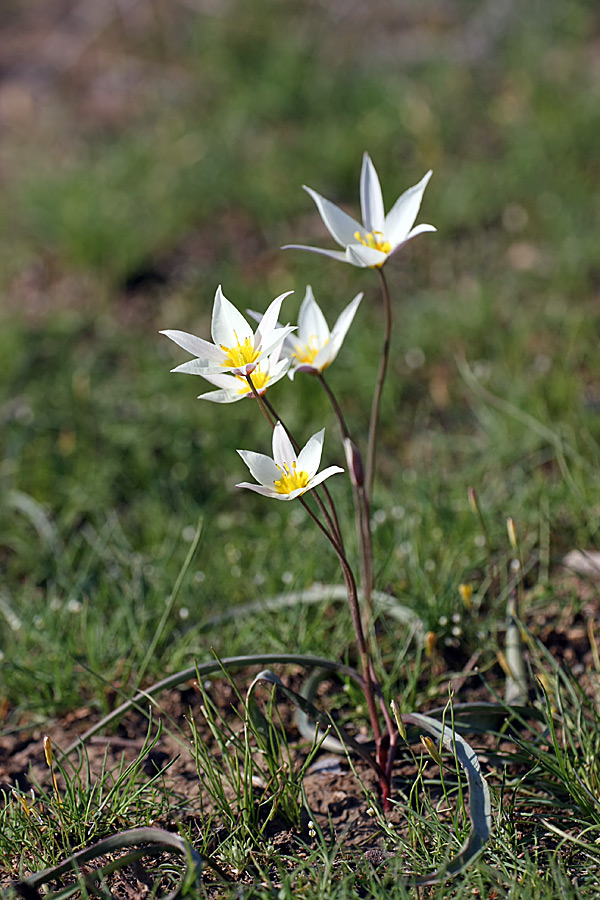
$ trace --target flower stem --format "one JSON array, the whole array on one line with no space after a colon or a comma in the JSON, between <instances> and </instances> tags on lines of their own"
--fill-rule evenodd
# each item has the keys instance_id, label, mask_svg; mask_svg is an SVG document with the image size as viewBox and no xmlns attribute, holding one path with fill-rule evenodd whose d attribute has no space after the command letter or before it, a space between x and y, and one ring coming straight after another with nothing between
<instances>
[{"instance_id":1,"label":"flower stem","mask_svg":"<svg viewBox=\"0 0 600 900\"><path fill-rule=\"evenodd\" d=\"M266 407L262 396L257 391L250 374L246 374L246 379L257 402L261 410L271 429L275 429L276 420L273 422Z\"/></svg>"},{"instance_id":2,"label":"flower stem","mask_svg":"<svg viewBox=\"0 0 600 900\"><path fill-rule=\"evenodd\" d=\"M370 418L366 473L366 479L365 483L367 497L371 499L376 459L376 443L380 404L383 387L385 380L389 356L392 326L392 316L391 303L387 281L381 266L378 270L381 285L385 314L385 324L384 341L381 354L378 375L372 405Z\"/></svg>"},{"instance_id":3,"label":"flower stem","mask_svg":"<svg viewBox=\"0 0 600 900\"><path fill-rule=\"evenodd\" d=\"M369 501L364 486L356 483L355 479L351 477L356 520L356 526L360 549L361 583L364 600L363 627L367 635L371 633L372 623L373 565ZM338 420L343 440L351 439L343 414L336 397L321 371L317 376L329 399Z\"/></svg>"},{"instance_id":4,"label":"flower stem","mask_svg":"<svg viewBox=\"0 0 600 900\"><path fill-rule=\"evenodd\" d=\"M340 562L347 588L349 604L365 681L364 688L365 697L377 750L377 765L383 764L380 758L381 752L382 734L374 696L375 691L380 691L380 687L374 675L372 666L362 626L355 578L349 563L344 554L330 536L325 527L315 515L301 496L299 500L313 520L328 538L336 551Z\"/></svg>"}]
</instances>

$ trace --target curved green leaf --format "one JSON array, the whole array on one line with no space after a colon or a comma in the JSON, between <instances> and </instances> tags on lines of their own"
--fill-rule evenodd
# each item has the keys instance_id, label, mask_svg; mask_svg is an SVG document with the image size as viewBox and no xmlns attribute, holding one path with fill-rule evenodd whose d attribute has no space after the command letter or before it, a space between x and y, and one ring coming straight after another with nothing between
<instances>
[{"instance_id":1,"label":"curved green leaf","mask_svg":"<svg viewBox=\"0 0 600 900\"><path fill-rule=\"evenodd\" d=\"M184 864L182 877L174 890L160 898L160 900L176 900L190 889L199 878L202 866L202 858L184 838L161 829L152 827L144 827L124 831L103 839L89 847L74 853L61 864L41 871L21 881L14 881L10 888L23 897L35 895L39 887L58 880L65 875L76 874L77 881L61 890L45 892L44 900L62 900L82 890L82 883L86 891L99 894L98 883L112 873L146 856L159 854L167 850L175 851L182 857ZM140 848L94 870L91 874L80 875L81 865L129 847ZM103 889L101 896L113 897Z\"/></svg>"}]
</instances>

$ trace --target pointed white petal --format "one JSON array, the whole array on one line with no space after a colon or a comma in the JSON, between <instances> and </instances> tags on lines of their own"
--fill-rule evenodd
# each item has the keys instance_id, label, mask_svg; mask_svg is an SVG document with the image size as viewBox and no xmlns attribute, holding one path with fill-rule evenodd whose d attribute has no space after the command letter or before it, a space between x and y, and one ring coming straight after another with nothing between
<instances>
[{"instance_id":1,"label":"pointed white petal","mask_svg":"<svg viewBox=\"0 0 600 900\"><path fill-rule=\"evenodd\" d=\"M336 251L304 245L297 245L293 244L291 245L285 245L281 247L282 250L289 249L298 249L307 251L332 258L344 262L349 262L343 251Z\"/></svg>"},{"instance_id":2,"label":"pointed white petal","mask_svg":"<svg viewBox=\"0 0 600 900\"><path fill-rule=\"evenodd\" d=\"M280 494L273 488L244 482L236 484L236 487L245 488L267 497L282 500L288 500L290 496L286 495Z\"/></svg>"},{"instance_id":3,"label":"pointed white petal","mask_svg":"<svg viewBox=\"0 0 600 900\"><path fill-rule=\"evenodd\" d=\"M288 371L291 365L292 360L290 358L286 358L276 363L275 365L271 364L269 369L270 379L268 386L270 386L282 378ZM273 360L272 356L268 359Z\"/></svg>"},{"instance_id":4,"label":"pointed white petal","mask_svg":"<svg viewBox=\"0 0 600 900\"><path fill-rule=\"evenodd\" d=\"M293 345L287 336L279 348L278 353L283 352L290 356L294 349ZM263 315L252 310L248 309L246 311L250 317L260 325ZM291 326L283 326L278 322L274 331L276 331L280 328L285 327L289 328ZM256 342L254 346L257 346ZM257 333L258 335L258 328Z\"/></svg>"},{"instance_id":5,"label":"pointed white petal","mask_svg":"<svg viewBox=\"0 0 600 900\"><path fill-rule=\"evenodd\" d=\"M431 232L436 232L436 228L427 224L421 224L412 229L401 243L394 247L389 255L390 257L396 254L408 241L422 233Z\"/></svg>"},{"instance_id":6,"label":"pointed white petal","mask_svg":"<svg viewBox=\"0 0 600 900\"><path fill-rule=\"evenodd\" d=\"M296 455L292 444L282 424L278 421L273 432L273 455L275 463L282 467L286 463L289 465L296 461Z\"/></svg>"},{"instance_id":7,"label":"pointed white petal","mask_svg":"<svg viewBox=\"0 0 600 900\"><path fill-rule=\"evenodd\" d=\"M332 331L332 337L340 338L340 346L343 341L353 320L359 305L364 295L361 291L353 299L342 312L336 322Z\"/></svg>"},{"instance_id":8,"label":"pointed white petal","mask_svg":"<svg viewBox=\"0 0 600 900\"><path fill-rule=\"evenodd\" d=\"M340 246L344 247L355 240L354 235L357 230L361 231L361 225L354 219L333 203L309 187L304 186L304 190L310 195L317 206L318 210L325 225L334 239Z\"/></svg>"},{"instance_id":9,"label":"pointed white petal","mask_svg":"<svg viewBox=\"0 0 600 900\"><path fill-rule=\"evenodd\" d=\"M278 348L278 354L285 352L288 356L293 352L294 346L291 342L290 338L286 337L282 344ZM255 311L250 309L246 309L246 313L255 321L260 325L263 318L264 318L264 314ZM280 322L277 322L275 330L285 327L288 328L291 326L282 326ZM260 330L264 335L264 328ZM270 357L274 357L272 353ZM257 333L258 335L258 328Z\"/></svg>"},{"instance_id":10,"label":"pointed white petal","mask_svg":"<svg viewBox=\"0 0 600 900\"><path fill-rule=\"evenodd\" d=\"M344 469L338 466L334 465L321 471L310 480L306 489L312 489L329 477L334 474L344 472Z\"/></svg>"},{"instance_id":11,"label":"pointed white petal","mask_svg":"<svg viewBox=\"0 0 600 900\"><path fill-rule=\"evenodd\" d=\"M364 153L360 182L360 195L362 215L364 227L368 232L378 232L383 233L385 216L382 193L378 176L369 155Z\"/></svg>"},{"instance_id":12,"label":"pointed white petal","mask_svg":"<svg viewBox=\"0 0 600 900\"><path fill-rule=\"evenodd\" d=\"M220 284L216 292L212 315L211 332L214 343L218 346L235 347L239 343L243 343L246 338L253 338L254 334L252 329L243 316L229 300L224 296Z\"/></svg>"},{"instance_id":13,"label":"pointed white petal","mask_svg":"<svg viewBox=\"0 0 600 900\"><path fill-rule=\"evenodd\" d=\"M332 331L329 343L318 353L313 362L321 371L335 360L343 343L363 296L362 292L357 294L348 306L341 313Z\"/></svg>"},{"instance_id":14,"label":"pointed white petal","mask_svg":"<svg viewBox=\"0 0 600 900\"><path fill-rule=\"evenodd\" d=\"M261 340L269 336L272 331L278 327L278 318L282 302L286 297L293 293L293 291L289 291L280 295L271 302L264 315L261 319L256 334L255 346L258 346Z\"/></svg>"},{"instance_id":15,"label":"pointed white petal","mask_svg":"<svg viewBox=\"0 0 600 900\"><path fill-rule=\"evenodd\" d=\"M197 375L204 377L213 374L228 370L220 365L216 364L209 360L203 359L194 359L179 365L171 370L172 373L181 373ZM221 354L221 362L223 358L223 354Z\"/></svg>"},{"instance_id":16,"label":"pointed white petal","mask_svg":"<svg viewBox=\"0 0 600 900\"><path fill-rule=\"evenodd\" d=\"M318 469L321 459L325 429L323 429L311 437L299 454L297 464L298 470L307 472L310 479L314 476Z\"/></svg>"},{"instance_id":17,"label":"pointed white petal","mask_svg":"<svg viewBox=\"0 0 600 900\"><path fill-rule=\"evenodd\" d=\"M246 308L246 312L250 318L260 324L261 321L265 313L260 313L252 309Z\"/></svg>"},{"instance_id":18,"label":"pointed white petal","mask_svg":"<svg viewBox=\"0 0 600 900\"><path fill-rule=\"evenodd\" d=\"M160 333L166 336L187 351L197 357L218 360L222 359L223 355L221 351L213 344L193 335L177 330L163 330Z\"/></svg>"},{"instance_id":19,"label":"pointed white petal","mask_svg":"<svg viewBox=\"0 0 600 900\"><path fill-rule=\"evenodd\" d=\"M266 357L272 355L276 349L282 346L287 336L296 330L296 326L286 326L283 328L275 329L267 335L260 348L260 354L257 358L257 362L262 360Z\"/></svg>"},{"instance_id":20,"label":"pointed white petal","mask_svg":"<svg viewBox=\"0 0 600 900\"><path fill-rule=\"evenodd\" d=\"M298 337L301 342L305 344L313 341L318 346L322 345L329 339L330 331L324 316L314 297L311 286L307 286L305 296L299 312L298 329Z\"/></svg>"},{"instance_id":21,"label":"pointed white petal","mask_svg":"<svg viewBox=\"0 0 600 900\"><path fill-rule=\"evenodd\" d=\"M206 373L202 376L209 382L219 388L229 391L234 391L242 387L241 382L234 376L230 374L212 374Z\"/></svg>"},{"instance_id":22,"label":"pointed white petal","mask_svg":"<svg viewBox=\"0 0 600 900\"><path fill-rule=\"evenodd\" d=\"M198 399L202 399L217 403L226 404L236 402L244 398L245 395L229 390L224 389L205 393L198 396Z\"/></svg>"},{"instance_id":23,"label":"pointed white petal","mask_svg":"<svg viewBox=\"0 0 600 900\"><path fill-rule=\"evenodd\" d=\"M281 473L275 464L273 459L263 454L252 451L238 450L238 453L249 469L253 477L260 483L272 487L275 481L281 479Z\"/></svg>"},{"instance_id":24,"label":"pointed white petal","mask_svg":"<svg viewBox=\"0 0 600 900\"><path fill-rule=\"evenodd\" d=\"M385 219L384 236L394 248L405 240L416 219L421 203L424 191L433 172L429 170L419 183L405 191L398 199L388 214Z\"/></svg>"},{"instance_id":25,"label":"pointed white petal","mask_svg":"<svg viewBox=\"0 0 600 900\"><path fill-rule=\"evenodd\" d=\"M387 254L374 248L368 247L361 244L354 244L347 247L346 252L347 261L358 267L371 267L383 264L387 258Z\"/></svg>"},{"instance_id":26,"label":"pointed white petal","mask_svg":"<svg viewBox=\"0 0 600 900\"><path fill-rule=\"evenodd\" d=\"M410 240L411 239L419 234L429 232L435 232L438 230L433 226L429 224L423 223L414 227L407 235L406 240Z\"/></svg>"}]
</instances>

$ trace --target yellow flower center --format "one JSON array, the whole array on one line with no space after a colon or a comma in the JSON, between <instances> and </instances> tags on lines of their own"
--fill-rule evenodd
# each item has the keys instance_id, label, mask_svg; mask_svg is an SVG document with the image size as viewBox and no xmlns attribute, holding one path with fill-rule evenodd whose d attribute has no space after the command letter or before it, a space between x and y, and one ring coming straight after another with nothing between
<instances>
[{"instance_id":1,"label":"yellow flower center","mask_svg":"<svg viewBox=\"0 0 600 900\"><path fill-rule=\"evenodd\" d=\"M274 486L277 492L281 494L289 494L294 491L301 488L305 488L310 478L309 474L305 471L297 471L296 466L296 462L293 462L291 469L287 463L284 463L282 467L278 465L277 467L282 474L281 479L275 481Z\"/></svg>"},{"instance_id":2,"label":"yellow flower center","mask_svg":"<svg viewBox=\"0 0 600 900\"><path fill-rule=\"evenodd\" d=\"M311 335L308 342L304 343L296 343L296 350L291 355L292 357L297 359L298 363L312 364L320 350L329 342L329 338L326 339L320 347L318 344L318 339L316 335Z\"/></svg>"},{"instance_id":3,"label":"yellow flower center","mask_svg":"<svg viewBox=\"0 0 600 900\"><path fill-rule=\"evenodd\" d=\"M363 235L358 231L353 235L359 243L366 247L369 247L380 251L387 254L391 252L391 244L387 241L383 240L383 235L380 231L368 232Z\"/></svg>"},{"instance_id":4,"label":"yellow flower center","mask_svg":"<svg viewBox=\"0 0 600 900\"><path fill-rule=\"evenodd\" d=\"M224 360L224 365L230 365L237 368L241 368L249 364L254 363L259 355L259 351L254 349L252 338L246 337L243 343L238 342L236 346L232 347L228 347L224 345L220 345L226 356Z\"/></svg>"},{"instance_id":5,"label":"yellow flower center","mask_svg":"<svg viewBox=\"0 0 600 900\"><path fill-rule=\"evenodd\" d=\"M261 371L260 363L251 374L252 382L257 392L264 393L271 379L270 373ZM245 376L235 375L235 377L244 385L237 391L241 395L252 395L251 389Z\"/></svg>"}]
</instances>

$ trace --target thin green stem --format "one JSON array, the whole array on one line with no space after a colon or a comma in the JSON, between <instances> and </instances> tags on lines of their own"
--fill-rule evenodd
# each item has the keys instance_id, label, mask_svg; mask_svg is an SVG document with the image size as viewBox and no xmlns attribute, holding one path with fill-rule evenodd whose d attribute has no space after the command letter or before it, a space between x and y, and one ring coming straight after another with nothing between
<instances>
[{"instance_id":1,"label":"thin green stem","mask_svg":"<svg viewBox=\"0 0 600 900\"><path fill-rule=\"evenodd\" d=\"M372 405L370 419L365 486L367 497L371 499L376 460L376 449L377 431L381 398L387 370L392 328L392 317L391 302L387 283L382 266L378 270L384 303L385 317L385 328L384 337L377 380Z\"/></svg>"},{"instance_id":2,"label":"thin green stem","mask_svg":"<svg viewBox=\"0 0 600 900\"><path fill-rule=\"evenodd\" d=\"M246 379L257 402L263 414L271 429L275 429L276 420L272 421L262 396L257 391L250 374L246 374Z\"/></svg>"},{"instance_id":3,"label":"thin green stem","mask_svg":"<svg viewBox=\"0 0 600 900\"><path fill-rule=\"evenodd\" d=\"M369 501L363 485L359 484L353 473L349 473L352 485L356 522L356 527L360 549L360 557L361 579L365 608L363 616L363 625L366 635L370 634L372 626L372 617L373 565ZM338 420L343 440L352 440L340 406L334 393L322 373L319 373L317 377L327 396Z\"/></svg>"},{"instance_id":4,"label":"thin green stem","mask_svg":"<svg viewBox=\"0 0 600 900\"><path fill-rule=\"evenodd\" d=\"M374 697L374 688L379 691L380 687L374 676L371 662L362 626L355 578L348 561L323 524L316 516L301 496L299 500L309 515L329 540L336 551L340 562L346 584L351 615L356 635L359 654L365 682L364 687L365 697L373 731L374 739L379 753L381 746L382 735ZM379 757L376 761L381 765Z\"/></svg>"},{"instance_id":5,"label":"thin green stem","mask_svg":"<svg viewBox=\"0 0 600 900\"><path fill-rule=\"evenodd\" d=\"M390 793L390 780L386 773L386 751L383 745L381 728L375 700L375 692L381 695L381 688L375 677L362 625L356 582L353 573L329 516L318 496L315 497L321 511L330 525L331 531L318 517L301 495L298 499L310 517L332 545L338 556L345 581L352 620L356 636L359 654L364 677L364 693L376 748L375 769L378 775L384 806L388 806ZM262 397L258 393L249 374L246 379L266 418L273 430L275 426L271 416L281 423L293 444L299 446L294 440L281 419L277 419L275 411L271 405L268 412Z\"/></svg>"}]
</instances>

